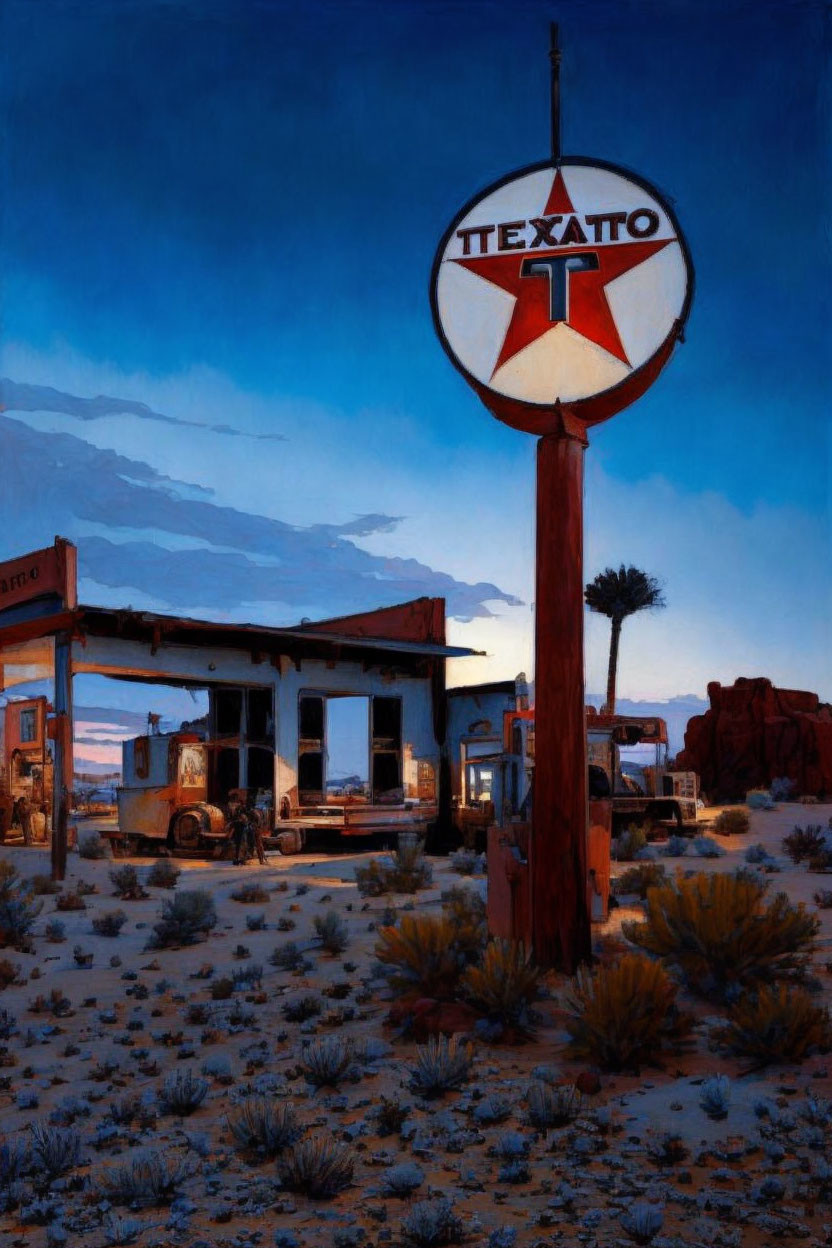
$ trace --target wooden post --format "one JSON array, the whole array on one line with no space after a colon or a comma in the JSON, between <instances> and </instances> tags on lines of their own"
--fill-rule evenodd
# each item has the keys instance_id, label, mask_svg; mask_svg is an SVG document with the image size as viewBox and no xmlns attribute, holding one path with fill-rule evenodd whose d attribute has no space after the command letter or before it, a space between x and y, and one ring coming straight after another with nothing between
<instances>
[{"instance_id":1,"label":"wooden post","mask_svg":"<svg viewBox=\"0 0 832 1248\"><path fill-rule=\"evenodd\" d=\"M588 808L583 656L583 462L587 440L583 426L562 413L562 431L540 437L537 448L536 657L535 676L535 748L532 857L532 910L535 958L541 965L572 973L591 953L590 920L587 897L587 830Z\"/></svg>"},{"instance_id":2,"label":"wooden post","mask_svg":"<svg viewBox=\"0 0 832 1248\"><path fill-rule=\"evenodd\" d=\"M72 796L73 777L72 684L71 659L71 642L68 634L60 634L55 637L54 648L54 699L55 721L52 814L51 872L53 880L61 881L65 878L67 850L67 826Z\"/></svg>"}]
</instances>

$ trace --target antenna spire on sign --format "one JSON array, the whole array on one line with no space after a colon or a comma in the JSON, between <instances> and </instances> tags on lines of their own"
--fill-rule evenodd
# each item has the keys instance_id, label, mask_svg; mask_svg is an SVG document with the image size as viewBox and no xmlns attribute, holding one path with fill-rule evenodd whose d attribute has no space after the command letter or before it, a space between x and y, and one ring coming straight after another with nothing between
<instances>
[{"instance_id":1,"label":"antenna spire on sign","mask_svg":"<svg viewBox=\"0 0 832 1248\"><path fill-rule=\"evenodd\" d=\"M549 54L551 66L550 91L551 123L551 152L553 164L559 163L561 155L560 120L560 74L561 52L559 46L558 23L550 22L550 49Z\"/></svg>"}]
</instances>

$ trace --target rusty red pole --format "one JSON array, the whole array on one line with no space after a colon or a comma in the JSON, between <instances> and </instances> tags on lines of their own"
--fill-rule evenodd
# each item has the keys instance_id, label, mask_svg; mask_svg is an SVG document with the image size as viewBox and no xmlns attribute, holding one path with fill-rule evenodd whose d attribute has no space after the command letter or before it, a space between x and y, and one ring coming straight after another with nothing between
<instances>
[{"instance_id":1,"label":"rusty red pole","mask_svg":"<svg viewBox=\"0 0 832 1248\"><path fill-rule=\"evenodd\" d=\"M591 943L587 888L587 831L588 807L583 655L583 463L587 437L581 424L562 413L562 431L540 437L537 447L537 499L535 713L535 748L532 855L532 921L535 959L542 965L571 973L591 955Z\"/></svg>"}]
</instances>

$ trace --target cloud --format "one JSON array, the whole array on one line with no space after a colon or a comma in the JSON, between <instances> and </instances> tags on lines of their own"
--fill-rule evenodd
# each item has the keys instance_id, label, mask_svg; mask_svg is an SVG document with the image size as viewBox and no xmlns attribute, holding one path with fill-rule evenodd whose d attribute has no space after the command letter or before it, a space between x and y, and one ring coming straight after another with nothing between
<instances>
[{"instance_id":1,"label":"cloud","mask_svg":"<svg viewBox=\"0 0 832 1248\"><path fill-rule=\"evenodd\" d=\"M82 421L95 421L111 416L129 414L142 420L155 421L170 425L191 427L229 436L249 438L262 441L287 441L283 434L276 433L248 433L227 424L204 422L175 417L158 412L141 402L101 395L90 398L84 398L61 391L49 386L21 383L5 378L0 378L0 410L23 412L55 412L71 416Z\"/></svg>"},{"instance_id":2,"label":"cloud","mask_svg":"<svg viewBox=\"0 0 832 1248\"><path fill-rule=\"evenodd\" d=\"M162 474L146 463L96 447L68 433L41 433L12 418L0 417L6 462L13 465L0 498L0 515L8 546L14 533L14 546L5 551L7 558L28 546L43 546L45 533L79 537L80 575L122 592L121 602L132 588L178 609L190 605L237 614L243 603L277 604L291 619L314 604L323 616L370 608L421 595L444 595L450 615L463 620L490 616L489 601L516 605L519 600L490 582L467 583L411 558L373 554L347 539L391 530L400 519L383 514L363 515L342 524L316 524L304 527L207 501L182 497L191 487ZM180 544L188 538L190 549L170 549L159 542L159 534ZM129 541L111 540L118 529L131 531ZM148 540L131 540L136 531L148 532ZM105 530L106 536L90 533L90 526Z\"/></svg>"}]
</instances>

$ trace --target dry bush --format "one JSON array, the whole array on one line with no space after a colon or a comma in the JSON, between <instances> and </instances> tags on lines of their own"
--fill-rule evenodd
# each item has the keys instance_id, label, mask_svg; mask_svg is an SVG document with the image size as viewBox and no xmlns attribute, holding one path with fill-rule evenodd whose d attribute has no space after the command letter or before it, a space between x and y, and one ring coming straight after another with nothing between
<instances>
[{"instance_id":1,"label":"dry bush","mask_svg":"<svg viewBox=\"0 0 832 1248\"><path fill-rule=\"evenodd\" d=\"M63 912L86 910L86 903L83 897L76 891L69 890L59 894L56 898L56 910Z\"/></svg>"},{"instance_id":2,"label":"dry bush","mask_svg":"<svg viewBox=\"0 0 832 1248\"><path fill-rule=\"evenodd\" d=\"M153 933L145 947L150 949L177 948L195 943L216 926L217 918L213 898L209 892L203 889L176 891L171 898L163 901L160 920L153 925Z\"/></svg>"},{"instance_id":3,"label":"dry bush","mask_svg":"<svg viewBox=\"0 0 832 1248\"><path fill-rule=\"evenodd\" d=\"M31 948L31 931L43 905L42 901L35 898L29 882L22 881L16 868L7 860L0 860L0 947L10 946L23 952Z\"/></svg>"},{"instance_id":4,"label":"dry bush","mask_svg":"<svg viewBox=\"0 0 832 1248\"><path fill-rule=\"evenodd\" d=\"M714 831L721 835L735 835L747 833L750 827L750 817L746 809L742 807L732 807L720 812L713 824Z\"/></svg>"},{"instance_id":5,"label":"dry bush","mask_svg":"<svg viewBox=\"0 0 832 1248\"><path fill-rule=\"evenodd\" d=\"M689 878L680 878L647 892L645 921L624 922L623 934L638 947L678 965L691 989L712 1000L726 1000L735 990L771 979L798 978L804 971L812 951L820 920L802 905L794 906L783 892L768 898L767 884L751 872L729 874L698 874Z\"/></svg>"},{"instance_id":6,"label":"dry bush","mask_svg":"<svg viewBox=\"0 0 832 1248\"><path fill-rule=\"evenodd\" d=\"M247 1098L235 1114L229 1116L228 1123L237 1149L256 1159L273 1158L295 1143L301 1135L302 1129L298 1122L293 1106L289 1103L276 1103L261 1096Z\"/></svg>"},{"instance_id":7,"label":"dry bush","mask_svg":"<svg viewBox=\"0 0 832 1248\"><path fill-rule=\"evenodd\" d=\"M122 864L110 870L109 877L114 889L114 895L123 900L138 900L147 898L149 895L142 885L135 867L131 864Z\"/></svg>"},{"instance_id":8,"label":"dry bush","mask_svg":"<svg viewBox=\"0 0 832 1248\"><path fill-rule=\"evenodd\" d=\"M639 954L627 954L614 965L579 971L564 1001L568 1016L565 1024L570 1037L569 1050L575 1056L586 1058L609 1070L637 1070L644 1064L658 1065L664 1052L679 1052L687 1046L693 1023L691 1015L680 1011L676 1003L677 986L661 964Z\"/></svg>"},{"instance_id":9,"label":"dry bush","mask_svg":"<svg viewBox=\"0 0 832 1248\"><path fill-rule=\"evenodd\" d=\"M426 860L420 843L402 842L393 854L391 860L373 859L365 868L356 868L355 877L359 893L363 896L379 896L387 892L412 894L432 884L432 867Z\"/></svg>"},{"instance_id":10,"label":"dry bush","mask_svg":"<svg viewBox=\"0 0 832 1248\"><path fill-rule=\"evenodd\" d=\"M646 897L648 889L664 883L666 879L666 870L663 864L648 861L629 868L613 880L612 887L613 891L616 896L636 895L642 898Z\"/></svg>"},{"instance_id":11,"label":"dry bush","mask_svg":"<svg viewBox=\"0 0 832 1248\"><path fill-rule=\"evenodd\" d=\"M814 1052L828 1052L832 1046L832 1021L826 1008L816 1003L805 989L784 984L770 986L762 985L757 992L745 994L729 1008L727 1022L714 1029L712 1036L721 1046L737 1056L750 1058L758 1066L774 1063L799 1062Z\"/></svg>"},{"instance_id":12,"label":"dry bush","mask_svg":"<svg viewBox=\"0 0 832 1248\"><path fill-rule=\"evenodd\" d=\"M417 1047L415 1063L411 1077L411 1088L425 1097L441 1096L444 1092L457 1088L469 1079L474 1053L471 1044L462 1044L455 1035L450 1040L444 1036L437 1038L430 1037L426 1045Z\"/></svg>"},{"instance_id":13,"label":"dry bush","mask_svg":"<svg viewBox=\"0 0 832 1248\"><path fill-rule=\"evenodd\" d=\"M345 1145L336 1143L330 1136L321 1134L310 1137L294 1146L279 1162L278 1173L282 1186L290 1191L304 1194L313 1199L330 1199L350 1184L354 1174L354 1155Z\"/></svg>"},{"instance_id":14,"label":"dry bush","mask_svg":"<svg viewBox=\"0 0 832 1248\"><path fill-rule=\"evenodd\" d=\"M534 965L521 942L496 939L488 943L480 966L471 966L465 971L461 984L463 993L490 1017L504 1023L527 1026L529 1022L529 1006L538 994L542 971Z\"/></svg>"},{"instance_id":15,"label":"dry bush","mask_svg":"<svg viewBox=\"0 0 832 1248\"><path fill-rule=\"evenodd\" d=\"M809 825L805 828L796 825L789 834L781 840L782 847L794 864L809 860L824 852L828 845L826 830L821 825Z\"/></svg>"},{"instance_id":16,"label":"dry bush","mask_svg":"<svg viewBox=\"0 0 832 1248\"><path fill-rule=\"evenodd\" d=\"M403 992L419 991L421 995L446 1000L454 997L467 963L466 958L455 943L456 929L451 920L444 916L425 915L417 916L404 914L398 926L380 928L375 948L376 957L382 963L395 969L391 977L392 985Z\"/></svg>"},{"instance_id":17,"label":"dry bush","mask_svg":"<svg viewBox=\"0 0 832 1248\"><path fill-rule=\"evenodd\" d=\"M453 925L455 930L454 943L469 961L476 961L488 942L488 933L485 902L476 889L463 885L455 885L441 894L443 914Z\"/></svg>"}]
</instances>

